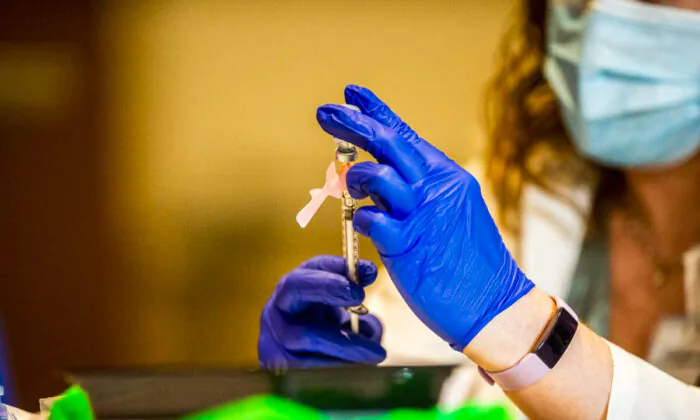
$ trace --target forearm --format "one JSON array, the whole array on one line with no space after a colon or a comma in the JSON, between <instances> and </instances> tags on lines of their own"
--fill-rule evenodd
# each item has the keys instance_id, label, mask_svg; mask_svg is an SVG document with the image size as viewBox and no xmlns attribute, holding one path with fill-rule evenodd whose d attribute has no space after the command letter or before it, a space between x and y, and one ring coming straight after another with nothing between
<instances>
[{"instance_id":1,"label":"forearm","mask_svg":"<svg viewBox=\"0 0 700 420\"><path fill-rule=\"evenodd\" d=\"M507 392L508 397L527 415L532 418L579 418L583 419L604 418L612 384L613 374L613 362L607 343L581 323L569 348L554 369L534 384L520 391ZM464 351L467 356L488 371L500 371L510 368L529 352L550 316L553 303L551 299L539 289L535 288L524 297L493 319L474 339Z\"/></svg>"}]
</instances>

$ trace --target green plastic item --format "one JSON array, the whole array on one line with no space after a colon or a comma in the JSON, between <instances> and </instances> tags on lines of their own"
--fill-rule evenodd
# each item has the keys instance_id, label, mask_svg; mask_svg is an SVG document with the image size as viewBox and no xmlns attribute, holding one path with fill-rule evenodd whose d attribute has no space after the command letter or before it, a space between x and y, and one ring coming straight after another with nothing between
<instances>
[{"instance_id":1,"label":"green plastic item","mask_svg":"<svg viewBox=\"0 0 700 420\"><path fill-rule=\"evenodd\" d=\"M391 412L374 419L389 420L510 420L514 418L505 407L496 405L468 404L467 405L455 411L447 413L441 411L437 409L427 411L423 410L394 410Z\"/></svg>"},{"instance_id":2,"label":"green plastic item","mask_svg":"<svg viewBox=\"0 0 700 420\"><path fill-rule=\"evenodd\" d=\"M317 420L328 419L320 413L320 412L289 400L271 395L258 395L228 404L200 413L183 417L182 420L220 420L229 419L252 420L290 420L302 419Z\"/></svg>"},{"instance_id":3,"label":"green plastic item","mask_svg":"<svg viewBox=\"0 0 700 420\"><path fill-rule=\"evenodd\" d=\"M280 420L302 419L319 420L333 420L335 417L324 414L318 411L283 398L271 395L261 395L248 398L200 413L185 417L181 420L227 420L231 419L250 420L261 420L265 419ZM451 413L443 413L437 409L429 410L397 409L385 414L370 416L355 417L354 420L510 420L514 418L505 407L495 405L469 404L464 407ZM343 416L343 420L349 419L351 417Z\"/></svg>"},{"instance_id":4,"label":"green plastic item","mask_svg":"<svg viewBox=\"0 0 700 420\"><path fill-rule=\"evenodd\" d=\"M274 395L258 395L234 402L199 413L183 417L182 420L295 420L299 419L318 420L331 420L335 419L314 409ZM437 409L427 410L399 409L375 416L355 417L355 420L510 420L515 418L504 406L476 404L470 403L460 409L450 413L444 413ZM64 392L53 404L50 411L49 420L93 420L94 417L87 393L79 385L74 385ZM344 420L350 417L343 416Z\"/></svg>"},{"instance_id":5,"label":"green plastic item","mask_svg":"<svg viewBox=\"0 0 700 420\"><path fill-rule=\"evenodd\" d=\"M87 393L79 385L73 385L60 396L53 404L50 409L49 420L93 420L94 418Z\"/></svg>"}]
</instances>

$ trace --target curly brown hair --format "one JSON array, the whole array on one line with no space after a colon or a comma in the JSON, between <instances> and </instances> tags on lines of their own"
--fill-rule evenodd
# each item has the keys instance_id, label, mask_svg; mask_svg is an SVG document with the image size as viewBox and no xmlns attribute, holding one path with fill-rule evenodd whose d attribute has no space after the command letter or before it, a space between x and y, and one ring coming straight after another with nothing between
<instances>
[{"instance_id":1,"label":"curly brown hair","mask_svg":"<svg viewBox=\"0 0 700 420\"><path fill-rule=\"evenodd\" d=\"M487 179L494 193L501 225L516 236L520 233L520 201L524 184L533 184L576 209L585 217L584 209L577 205L567 191L571 191L571 187L583 185L598 185L590 222L598 222L602 213L601 208L606 207L624 188L622 175L619 171L602 167L581 157L576 151L565 129L556 96L544 77L543 68L546 52L546 28L547 0L524 0L515 11L511 27L503 36L498 53L498 70L489 83L485 105L485 115L489 138L487 153ZM588 223L593 227L599 223Z\"/></svg>"}]
</instances>

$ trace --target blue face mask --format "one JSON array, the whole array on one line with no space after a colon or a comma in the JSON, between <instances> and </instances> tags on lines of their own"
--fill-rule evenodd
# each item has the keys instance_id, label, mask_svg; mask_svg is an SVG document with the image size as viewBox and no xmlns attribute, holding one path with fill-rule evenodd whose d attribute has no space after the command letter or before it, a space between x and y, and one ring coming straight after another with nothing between
<instances>
[{"instance_id":1,"label":"blue face mask","mask_svg":"<svg viewBox=\"0 0 700 420\"><path fill-rule=\"evenodd\" d=\"M548 18L548 56L545 63L545 74L560 102L565 123L575 144L581 153L603 164L620 167L669 165L691 157L700 147L700 13L640 3L629 0L594 0L586 10L571 0L551 0Z\"/></svg>"}]
</instances>

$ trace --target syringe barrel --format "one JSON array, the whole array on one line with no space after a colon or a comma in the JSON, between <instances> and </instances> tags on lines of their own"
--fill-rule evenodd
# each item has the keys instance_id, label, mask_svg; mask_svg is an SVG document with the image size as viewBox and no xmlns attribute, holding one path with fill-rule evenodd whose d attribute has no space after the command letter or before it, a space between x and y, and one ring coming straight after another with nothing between
<instances>
[{"instance_id":1,"label":"syringe barrel","mask_svg":"<svg viewBox=\"0 0 700 420\"><path fill-rule=\"evenodd\" d=\"M359 261L359 242L357 233L354 229L353 224L354 215L356 208L356 204L354 200L346 190L341 198L342 233L343 245L343 254L346 262L346 266L349 280L359 285L359 279L357 269ZM363 315L368 313L367 309L363 304L358 306L347 308L350 312L359 315Z\"/></svg>"},{"instance_id":2,"label":"syringe barrel","mask_svg":"<svg viewBox=\"0 0 700 420\"><path fill-rule=\"evenodd\" d=\"M349 280L359 285L357 269L359 261L359 246L358 236L353 226L353 222L356 205L355 201L346 190L341 197L342 230L343 242L343 252L346 263ZM355 145L340 139L334 138L337 147L335 156L337 161L342 165L348 165L357 160L358 153ZM347 308L352 314L363 315L369 312L363 304L355 307ZM360 112L359 108L353 105L344 104L344 106L355 111Z\"/></svg>"},{"instance_id":3,"label":"syringe barrel","mask_svg":"<svg viewBox=\"0 0 700 420\"><path fill-rule=\"evenodd\" d=\"M357 266L359 257L358 238L353 226L353 221L355 209L354 201L347 192L344 192L342 199L343 201L341 209L342 213L343 233L343 253L346 261L348 272L348 276L351 281L355 283L359 283L357 272Z\"/></svg>"}]
</instances>

